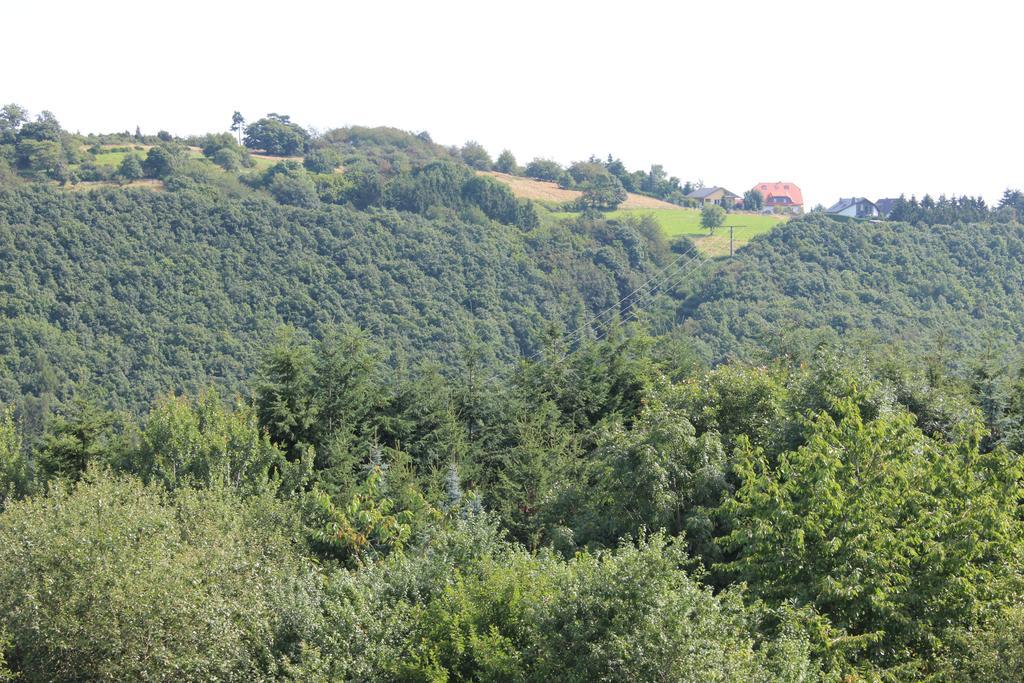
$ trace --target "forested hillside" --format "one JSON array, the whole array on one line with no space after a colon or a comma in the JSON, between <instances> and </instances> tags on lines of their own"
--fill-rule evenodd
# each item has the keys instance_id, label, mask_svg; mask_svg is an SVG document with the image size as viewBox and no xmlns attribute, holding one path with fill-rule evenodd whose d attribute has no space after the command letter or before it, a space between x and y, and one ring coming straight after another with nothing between
<instances>
[{"instance_id":1,"label":"forested hillside","mask_svg":"<svg viewBox=\"0 0 1024 683\"><path fill-rule=\"evenodd\" d=\"M709 274L702 286L679 306L677 321L707 346L712 357L765 357L764 349L780 351L788 340L812 330L858 335L887 342L900 341L918 349L947 345L948 350L979 350L987 346L1014 346L1024 339L1024 313L1019 305L1024 297L1024 228L1017 222L945 225L837 221L813 214L790 223L757 240Z\"/></svg>"},{"instance_id":2,"label":"forested hillside","mask_svg":"<svg viewBox=\"0 0 1024 683\"><path fill-rule=\"evenodd\" d=\"M916 224L841 222L811 214L754 240L730 260L704 261L686 238L669 243L652 219L607 211L628 188L677 202L685 186L658 167L631 173L614 157L562 166L536 158L524 172L581 192L571 215L545 211L476 171L521 172L508 150L494 163L479 144L443 148L426 134L357 126L314 133L275 113L247 125L237 111L231 132L192 137L71 134L48 112L34 119L10 104L0 117L0 681L789 681L999 681L1024 679L1024 371L1005 360L975 366L975 353L1024 340L1024 240L1018 192L992 213L975 201L904 203ZM943 226L939 217L968 215L992 222Z\"/></svg>"},{"instance_id":3,"label":"forested hillside","mask_svg":"<svg viewBox=\"0 0 1024 683\"><path fill-rule=\"evenodd\" d=\"M250 191L235 193L194 184L171 192L108 189L71 193L36 184L0 188L0 282L4 316L0 324L0 401L12 401L24 395L68 397L84 379L114 405L140 405L164 390L194 389L209 380L238 391L255 370L255 355L284 323L319 336L332 327L354 325L389 343L395 361L413 365L432 358L454 367L474 344L482 350L478 363L510 362L538 348L546 327L554 323L569 326L595 309L606 307L634 288L667 251L651 224L584 220L531 233L484 218L474 224L449 211L425 215L382 209L361 210L327 205L305 208L283 206Z\"/></svg>"},{"instance_id":4,"label":"forested hillside","mask_svg":"<svg viewBox=\"0 0 1024 683\"><path fill-rule=\"evenodd\" d=\"M313 343L283 337L262 355L253 404L228 401L215 392L163 399L127 420L80 401L30 445L10 413L0 415L0 677L15 672L25 680L564 681L733 681L1018 680L1024 658L1020 447L1024 444L1024 382L1017 380L998 414L1005 434L991 439L978 410L986 398L952 376L925 372L921 365L819 352L808 364L728 365L710 371L683 365L665 341L615 337L567 357L553 352L497 384L473 376L396 378L367 340L347 335Z\"/></svg>"}]
</instances>

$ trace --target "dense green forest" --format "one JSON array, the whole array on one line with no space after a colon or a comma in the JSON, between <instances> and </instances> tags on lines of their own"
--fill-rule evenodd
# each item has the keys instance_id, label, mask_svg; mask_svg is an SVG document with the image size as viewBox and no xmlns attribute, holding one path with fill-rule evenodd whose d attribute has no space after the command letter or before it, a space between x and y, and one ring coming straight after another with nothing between
<instances>
[{"instance_id":1,"label":"dense green forest","mask_svg":"<svg viewBox=\"0 0 1024 683\"><path fill-rule=\"evenodd\" d=\"M855 335L867 342L900 340L914 350L948 354L1015 349L1024 338L1024 320L1019 303L1024 295L1024 229L1015 221L926 226L921 224L836 221L816 213L791 221L749 245L706 277L705 281L681 303L675 318L685 331L702 340L711 358L765 358L796 344L796 340Z\"/></svg>"},{"instance_id":2,"label":"dense green forest","mask_svg":"<svg viewBox=\"0 0 1024 683\"><path fill-rule=\"evenodd\" d=\"M65 401L76 384L86 380L117 404L140 406L164 390L193 390L210 379L235 392L255 368L255 354L284 323L318 336L332 326L352 324L391 342L395 363L419 364L431 358L455 366L470 348L481 348L489 367L536 351L549 324L569 326L632 291L668 253L665 244L652 224L586 220L528 233L494 221L466 222L453 215L433 217L385 209L364 211L325 205L308 209L284 206L259 196L233 196L209 187L162 192L139 189L100 189L78 194L31 184L0 189L0 275L4 316L0 326L0 400L10 401L26 394Z\"/></svg>"},{"instance_id":3,"label":"dense green forest","mask_svg":"<svg viewBox=\"0 0 1024 683\"><path fill-rule=\"evenodd\" d=\"M0 523L0 630L7 667L27 680L137 679L310 680L1014 680L1023 672L1021 577L1024 526L1019 512L1024 383L1016 380L998 410L1004 436L994 440L984 426L985 397L970 384L885 353L867 358L822 348L807 364L729 365L710 370L680 362L680 350L666 340L617 336L565 357L555 349L499 384L466 374L397 380L374 344L358 333L343 333L319 343L284 334L264 354L251 403L229 401L212 389L190 398L166 395L136 419L80 401L28 448L9 414L0 423L0 475L5 493Z\"/></svg>"},{"instance_id":4,"label":"dense green forest","mask_svg":"<svg viewBox=\"0 0 1024 683\"><path fill-rule=\"evenodd\" d=\"M447 369L471 362L496 371L538 350L547 332L573 328L636 288L669 257L668 246L652 220L605 220L595 213L571 222L539 226L535 208L492 179L475 175L460 157L421 134L356 127L332 130L314 139L286 116L274 114L249 125L244 142L261 152L306 155L258 164L229 133L178 139L163 131L158 135L79 136L68 133L48 111L32 120L22 108L8 104L0 117L0 282L4 315L0 337L0 401L13 401L39 419L86 385L111 405L140 408L166 389L194 391L210 381L234 393L255 370L255 355L284 323L321 338L329 329L352 324L389 343L393 367L416 368L434 360ZM136 188L145 177L159 184ZM121 162L103 165L104 154Z\"/></svg>"},{"instance_id":5,"label":"dense green forest","mask_svg":"<svg viewBox=\"0 0 1024 683\"><path fill-rule=\"evenodd\" d=\"M667 243L652 220L611 219L591 205L573 219L557 220L474 170L525 173L593 192L639 191L677 201L682 186L659 167L631 173L614 157L562 166L537 158L522 170L507 150L493 161L479 144L445 147L423 133L354 126L315 133L276 113L247 124L237 111L230 132L183 138L168 134L71 135L46 111L35 118L10 104L0 114L0 681L172 680L177 681L1003 681L1024 679L1024 463L1024 374L1014 355L1024 335L1021 196L1011 190L993 211L974 200L905 201L902 223L840 222L815 214L789 222L723 261L692 261L691 242Z\"/></svg>"}]
</instances>

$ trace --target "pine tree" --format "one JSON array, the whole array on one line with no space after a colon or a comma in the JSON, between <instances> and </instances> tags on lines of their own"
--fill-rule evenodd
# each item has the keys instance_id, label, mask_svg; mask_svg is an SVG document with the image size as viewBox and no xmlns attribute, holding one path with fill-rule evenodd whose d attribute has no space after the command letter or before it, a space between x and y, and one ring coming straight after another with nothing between
<instances>
[{"instance_id":1,"label":"pine tree","mask_svg":"<svg viewBox=\"0 0 1024 683\"><path fill-rule=\"evenodd\" d=\"M6 501L26 494L30 491L31 474L28 460L25 456L21 434L14 421L12 411L8 408L0 412L0 510L2 510Z\"/></svg>"},{"instance_id":2,"label":"pine tree","mask_svg":"<svg viewBox=\"0 0 1024 683\"><path fill-rule=\"evenodd\" d=\"M230 130L236 134L240 146L242 143L242 136L245 126L245 119L239 111L234 111L232 118L232 123Z\"/></svg>"},{"instance_id":3,"label":"pine tree","mask_svg":"<svg viewBox=\"0 0 1024 683\"><path fill-rule=\"evenodd\" d=\"M113 416L92 399L80 398L75 400L68 413L57 418L47 431L40 456L41 468L47 478L65 478L76 480L90 463L101 462L109 453L110 428L113 424Z\"/></svg>"},{"instance_id":4,"label":"pine tree","mask_svg":"<svg viewBox=\"0 0 1024 683\"><path fill-rule=\"evenodd\" d=\"M263 364L256 389L256 406L261 426L267 430L273 443L277 444L293 459L298 459L308 446L313 443L313 429L317 422L316 404L313 400L313 359L309 346L299 343L293 330L284 328Z\"/></svg>"},{"instance_id":5,"label":"pine tree","mask_svg":"<svg viewBox=\"0 0 1024 683\"><path fill-rule=\"evenodd\" d=\"M449 465L445 481L445 499L444 506L445 510L457 510L463 498L463 493L457 467L454 463Z\"/></svg>"}]
</instances>

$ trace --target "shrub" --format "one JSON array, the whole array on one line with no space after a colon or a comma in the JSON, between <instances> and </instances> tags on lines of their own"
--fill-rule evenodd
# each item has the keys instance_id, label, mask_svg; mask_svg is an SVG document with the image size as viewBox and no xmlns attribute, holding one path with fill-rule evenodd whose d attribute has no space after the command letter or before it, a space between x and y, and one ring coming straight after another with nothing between
<instances>
[{"instance_id":1,"label":"shrub","mask_svg":"<svg viewBox=\"0 0 1024 683\"><path fill-rule=\"evenodd\" d=\"M810 660L808 642L786 612L771 615L778 627L774 635L764 637L756 632L763 615L744 606L739 593L726 592L716 596L681 568L689 562L679 544L667 543L659 536L637 544L625 543L618 551L597 554L581 553L568 562L546 552L536 556L498 543L479 515L437 535L429 553L413 554L353 575L338 576L329 589L329 632L355 635L323 644L323 650L336 654L334 678L359 680L672 681L743 680L814 681L820 673Z\"/></svg>"},{"instance_id":2,"label":"shrub","mask_svg":"<svg viewBox=\"0 0 1024 683\"><path fill-rule=\"evenodd\" d=\"M183 489L172 495L128 477L117 477L93 470L73 489L57 486L50 494L14 503L0 516L0 632L7 630L11 639L11 665L28 680L255 680L268 678L275 662L291 652L302 631L315 623L313 574L291 546L289 514L270 497L239 499L223 491Z\"/></svg>"},{"instance_id":3,"label":"shrub","mask_svg":"<svg viewBox=\"0 0 1024 683\"><path fill-rule=\"evenodd\" d=\"M562 167L555 161L544 159L536 158L525 167L524 174L528 177L556 182L560 180L564 173Z\"/></svg>"},{"instance_id":4,"label":"shrub","mask_svg":"<svg viewBox=\"0 0 1024 683\"><path fill-rule=\"evenodd\" d=\"M228 147L222 147L214 152L211 158L213 162L225 170L230 171L234 171L239 170L242 166L242 158L235 150Z\"/></svg>"},{"instance_id":5,"label":"shrub","mask_svg":"<svg viewBox=\"0 0 1024 683\"><path fill-rule=\"evenodd\" d=\"M144 173L142 165L138 157L134 154L128 154L122 160L117 172L118 176L126 180L130 181L139 179L143 177Z\"/></svg>"},{"instance_id":6,"label":"shrub","mask_svg":"<svg viewBox=\"0 0 1024 683\"><path fill-rule=\"evenodd\" d=\"M303 207L313 207L319 202L316 185L302 166L296 162L283 162L276 165L267 171L263 178L263 185L278 202Z\"/></svg>"},{"instance_id":7,"label":"shrub","mask_svg":"<svg viewBox=\"0 0 1024 683\"><path fill-rule=\"evenodd\" d=\"M182 166L186 157L186 152L180 145L165 144L152 147L143 162L142 167L146 176L152 178L163 179L168 177Z\"/></svg>"},{"instance_id":8,"label":"shrub","mask_svg":"<svg viewBox=\"0 0 1024 683\"><path fill-rule=\"evenodd\" d=\"M491 170L493 164L490 156L484 147L475 141L469 141L461 148L460 155L464 162L472 168L480 170Z\"/></svg>"},{"instance_id":9,"label":"shrub","mask_svg":"<svg viewBox=\"0 0 1024 683\"><path fill-rule=\"evenodd\" d=\"M90 182L105 181L110 180L113 175L113 169L105 165L98 165L90 161L82 164L77 168L77 173L80 180Z\"/></svg>"},{"instance_id":10,"label":"shrub","mask_svg":"<svg viewBox=\"0 0 1024 683\"><path fill-rule=\"evenodd\" d=\"M311 172L325 174L334 172L341 162L340 156L334 150L328 149L319 149L308 153L303 161L304 167Z\"/></svg>"}]
</instances>

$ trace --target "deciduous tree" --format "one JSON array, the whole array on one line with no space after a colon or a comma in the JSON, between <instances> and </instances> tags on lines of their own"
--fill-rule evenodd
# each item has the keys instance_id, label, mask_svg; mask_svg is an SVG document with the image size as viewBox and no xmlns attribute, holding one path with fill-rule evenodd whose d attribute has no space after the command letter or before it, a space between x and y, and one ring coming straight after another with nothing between
<instances>
[{"instance_id":1,"label":"deciduous tree","mask_svg":"<svg viewBox=\"0 0 1024 683\"><path fill-rule=\"evenodd\" d=\"M491 170L493 165L491 158L489 154L484 147L477 142L472 140L465 143L461 149L460 154L464 162L472 168L479 170Z\"/></svg>"},{"instance_id":2,"label":"deciduous tree","mask_svg":"<svg viewBox=\"0 0 1024 683\"><path fill-rule=\"evenodd\" d=\"M302 154L310 137L306 130L291 121L287 115L269 114L267 116L252 123L245 128L244 145L250 149L261 150L268 154L282 156L292 156Z\"/></svg>"},{"instance_id":3,"label":"deciduous tree","mask_svg":"<svg viewBox=\"0 0 1024 683\"><path fill-rule=\"evenodd\" d=\"M142 178L144 175L143 167L138 157L134 154L128 154L122 160L118 168L118 175L122 178L128 181L136 180Z\"/></svg>"},{"instance_id":4,"label":"deciduous tree","mask_svg":"<svg viewBox=\"0 0 1024 683\"><path fill-rule=\"evenodd\" d=\"M758 189L752 189L745 192L743 196L743 209L750 211L758 211L762 209L764 205L764 196Z\"/></svg>"},{"instance_id":5,"label":"deciduous tree","mask_svg":"<svg viewBox=\"0 0 1024 683\"><path fill-rule=\"evenodd\" d=\"M514 156L510 150L504 149L497 158L494 164L494 170L511 175L517 175L521 170L518 165Z\"/></svg>"},{"instance_id":6,"label":"deciduous tree","mask_svg":"<svg viewBox=\"0 0 1024 683\"><path fill-rule=\"evenodd\" d=\"M705 204L701 214L701 225L708 230L710 234L724 223L726 215L726 211L720 206L713 204Z\"/></svg>"}]
</instances>

